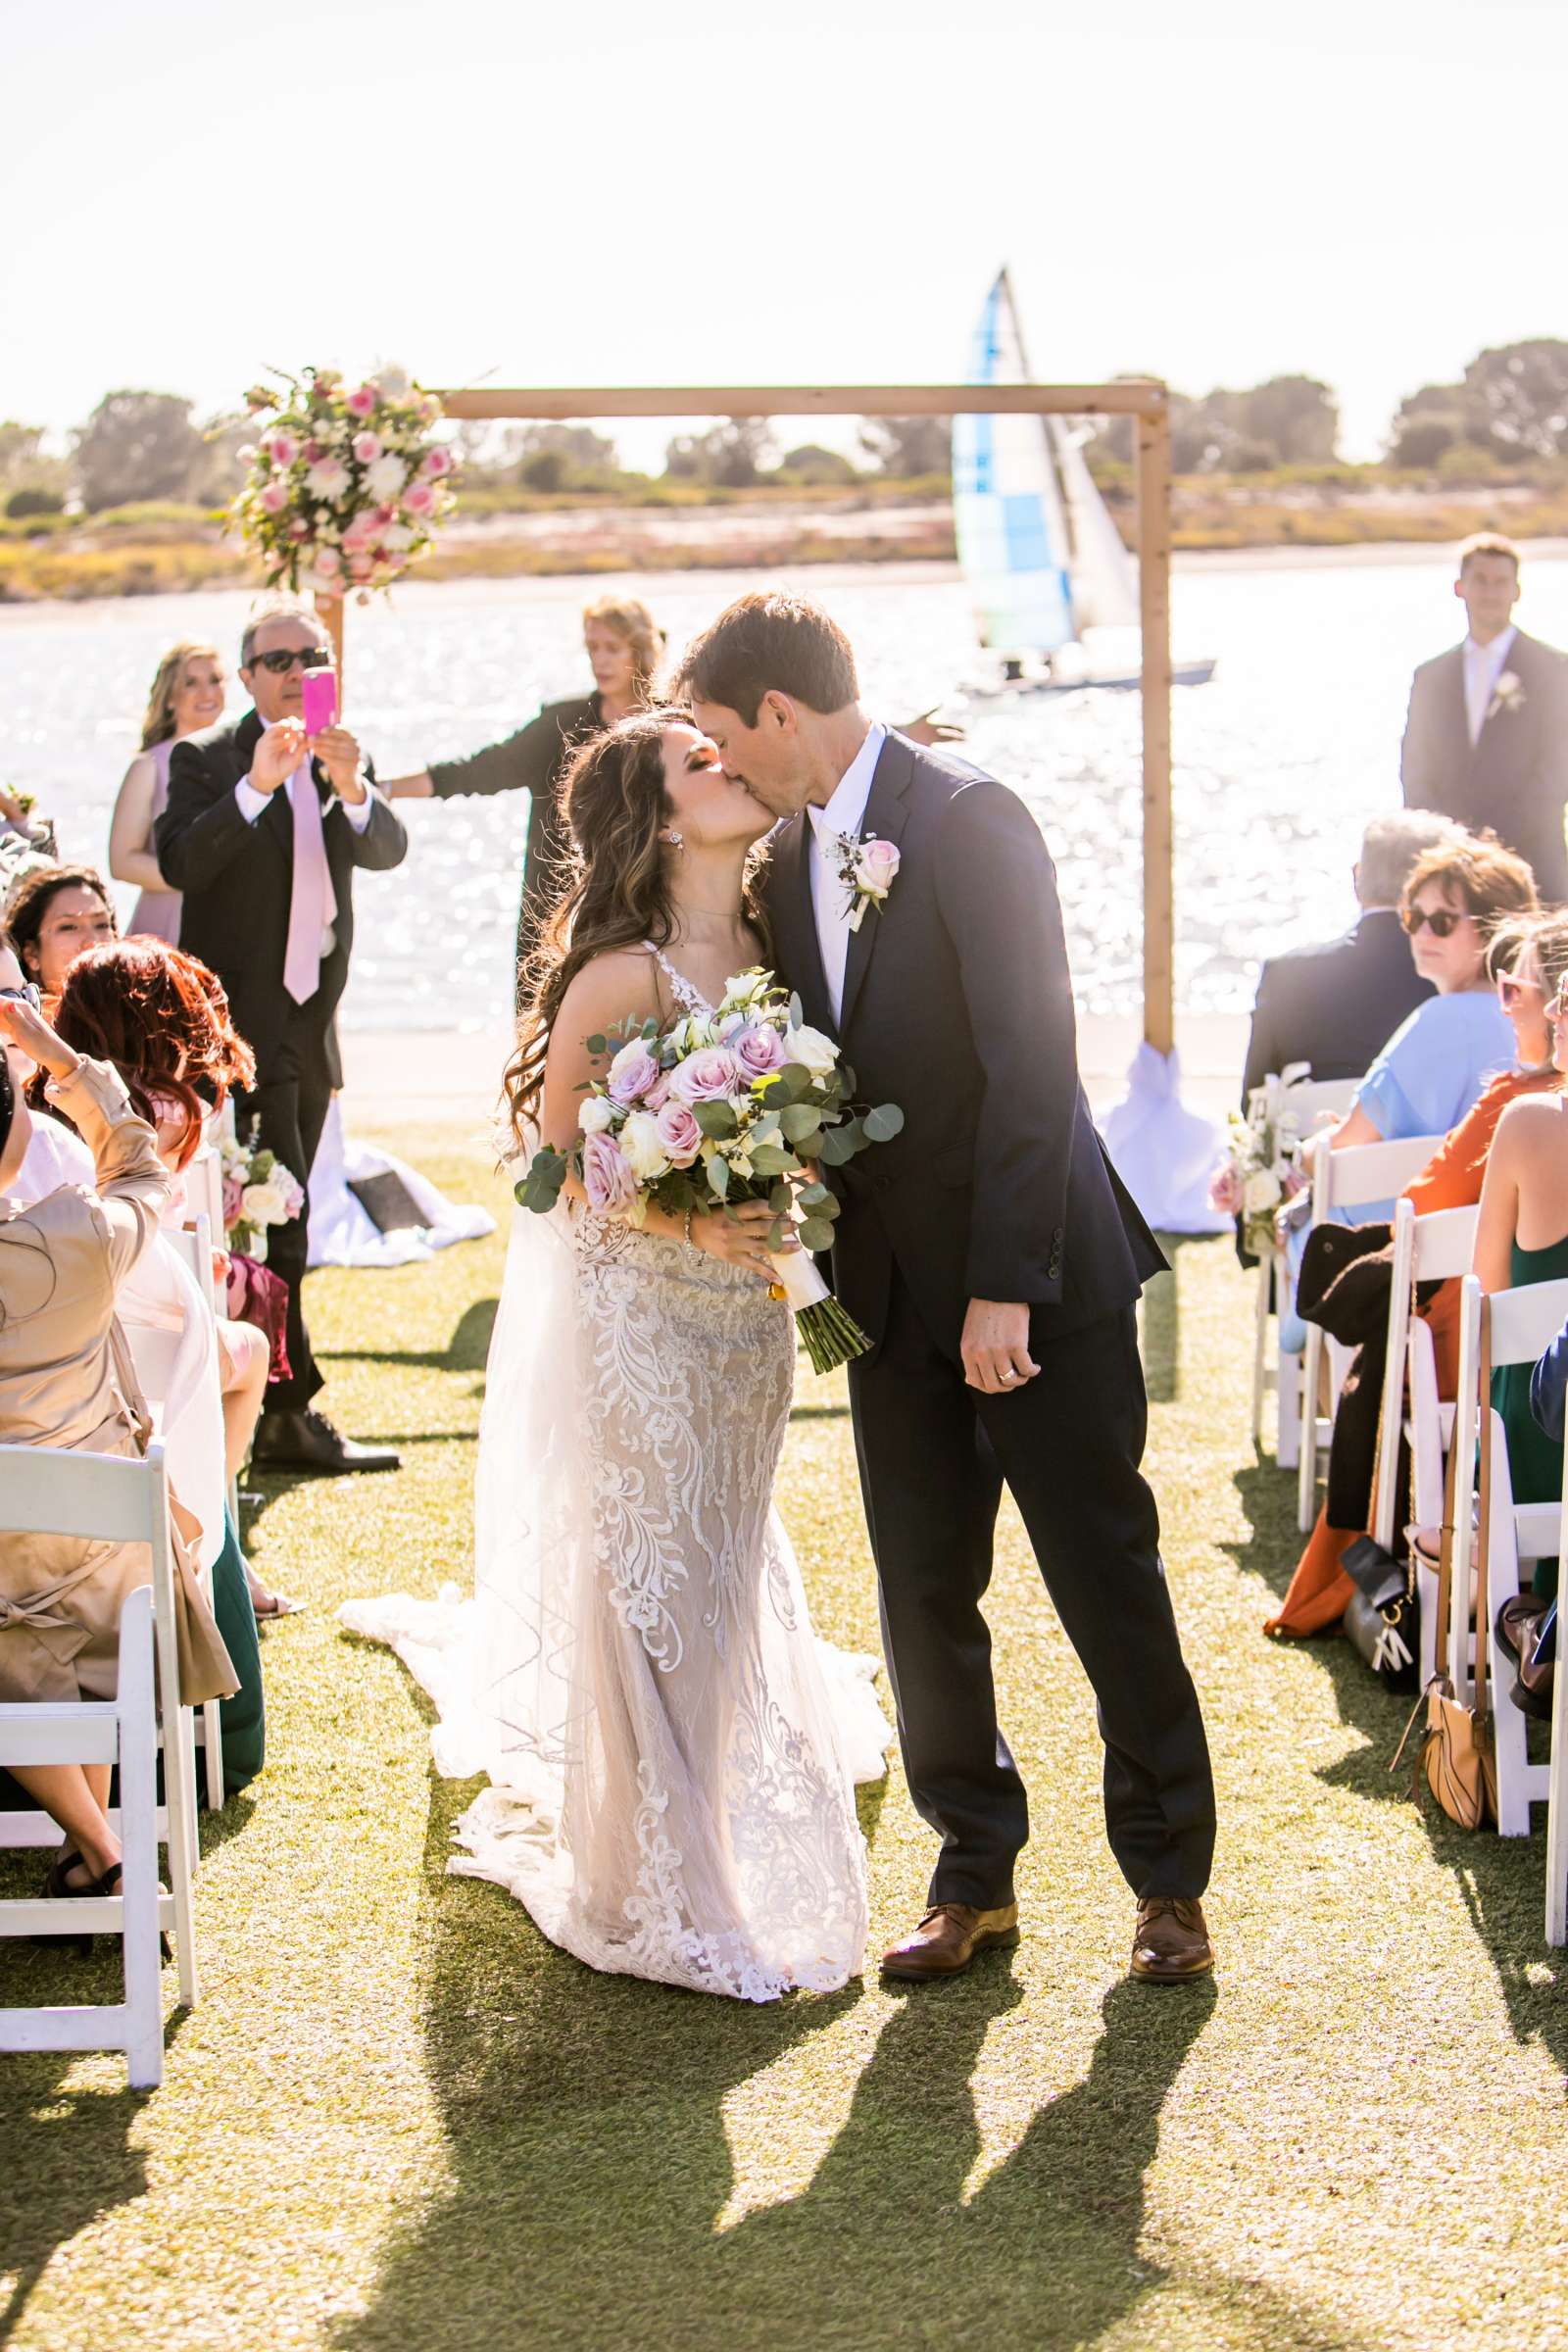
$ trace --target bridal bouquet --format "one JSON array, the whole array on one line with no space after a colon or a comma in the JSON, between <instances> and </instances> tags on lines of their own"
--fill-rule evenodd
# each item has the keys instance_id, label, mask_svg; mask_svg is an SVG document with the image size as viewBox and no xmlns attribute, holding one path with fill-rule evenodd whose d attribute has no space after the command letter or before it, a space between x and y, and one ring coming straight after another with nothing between
<instances>
[{"instance_id":1,"label":"bridal bouquet","mask_svg":"<svg viewBox=\"0 0 1568 2352\"><path fill-rule=\"evenodd\" d=\"M790 1302L814 1368L820 1374L864 1351L870 1343L830 1293L808 1254L829 1248L840 1205L811 1163L841 1167L870 1144L892 1140L905 1124L896 1104L862 1109L853 1102L855 1081L834 1043L804 1023L800 1002L775 985L769 972L756 968L730 980L714 1013L688 1015L662 1036L653 1020L588 1041L591 1054L610 1057L604 1078L592 1081L582 1103L579 1140L564 1153L542 1146L514 1190L521 1205L544 1214L554 1208L569 1170L580 1181L591 1207L641 1224L650 1204L676 1216L763 1200L775 1212L769 1238L778 1279L774 1295ZM778 1248L792 1226L804 1250L786 1252Z\"/></svg>"},{"instance_id":2,"label":"bridal bouquet","mask_svg":"<svg viewBox=\"0 0 1568 2352\"><path fill-rule=\"evenodd\" d=\"M305 1204L304 1189L288 1167L270 1150L257 1144L254 1135L248 1146L225 1134L220 1141L222 1210L226 1241L231 1250L261 1264L266 1262L268 1229L298 1217Z\"/></svg>"},{"instance_id":3,"label":"bridal bouquet","mask_svg":"<svg viewBox=\"0 0 1568 2352\"><path fill-rule=\"evenodd\" d=\"M1302 1189L1305 1179L1301 1158L1303 1137L1298 1115L1290 1101L1292 1081L1306 1074L1307 1064L1292 1065L1281 1078L1269 1080L1250 1096L1247 1114L1230 1112L1226 1158L1210 1183L1210 1201L1217 1212L1242 1218L1244 1246L1253 1254L1266 1257L1275 1246L1275 1219L1280 1206Z\"/></svg>"},{"instance_id":4,"label":"bridal bouquet","mask_svg":"<svg viewBox=\"0 0 1568 2352\"><path fill-rule=\"evenodd\" d=\"M269 584L334 597L389 586L431 545L435 526L451 511L456 463L449 448L431 437L441 404L416 385L397 391L373 376L351 388L335 370L307 368L300 379L284 376L282 392L255 386L246 398L259 439L239 452L249 474L230 511L230 522L263 560Z\"/></svg>"}]
</instances>

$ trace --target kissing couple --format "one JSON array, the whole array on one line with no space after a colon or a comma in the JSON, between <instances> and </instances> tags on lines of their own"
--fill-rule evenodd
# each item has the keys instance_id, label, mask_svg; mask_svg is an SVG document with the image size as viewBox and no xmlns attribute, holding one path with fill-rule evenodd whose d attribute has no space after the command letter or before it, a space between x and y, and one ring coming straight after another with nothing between
<instances>
[{"instance_id":1,"label":"kissing couple","mask_svg":"<svg viewBox=\"0 0 1568 2352\"><path fill-rule=\"evenodd\" d=\"M1019 1936L1013 1865L1029 1835L1025 1788L998 1721L984 1602L1003 1482L1013 1494L1054 1607L1098 1696L1108 1842L1137 1901L1131 1974L1152 1984L1192 1981L1214 1963L1200 1902L1212 1858L1215 1802L1204 1732L1160 1562L1156 1503L1139 1469L1148 1425L1135 1301L1165 1261L1101 1147L1080 1084L1064 933L1053 864L1034 819L1007 786L865 716L850 643L811 603L777 593L735 602L689 650L683 707L633 715L577 751L564 794L576 863L543 952L507 1090L518 1142L578 1146L609 1031L657 1037L720 1005L732 975L763 965L800 998L806 1024L842 1047L862 1095L903 1108L902 1132L834 1173L833 1288L870 1346L848 1366L854 1428L904 1766L915 1806L940 1840L925 1915L881 1957L889 1977L948 1978ZM773 1495L791 1405L797 1335L774 1280L767 1202L633 1217L572 1177L550 1214L517 1213L488 1369L476 1487L473 1600L421 1605L399 1595L344 1604L346 1625L394 1643L438 1701L437 1768L491 1782L460 1823L457 1868L506 1886L553 1939L593 1967L753 2001L839 1986L864 1967L869 1906L853 1782L880 1776L888 1737L866 1670L817 1641Z\"/></svg>"}]
</instances>

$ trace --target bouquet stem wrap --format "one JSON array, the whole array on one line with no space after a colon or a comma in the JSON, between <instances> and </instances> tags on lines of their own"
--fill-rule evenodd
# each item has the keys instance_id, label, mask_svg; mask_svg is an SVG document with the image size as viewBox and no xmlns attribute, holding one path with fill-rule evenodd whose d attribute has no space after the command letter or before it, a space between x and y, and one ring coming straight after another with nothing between
<instances>
[{"instance_id":1,"label":"bouquet stem wrap","mask_svg":"<svg viewBox=\"0 0 1568 2352\"><path fill-rule=\"evenodd\" d=\"M814 1371L820 1375L867 1351L871 1344L859 1327L838 1302L808 1250L801 1250L789 1252L768 1253L775 1271L774 1293L792 1307Z\"/></svg>"}]
</instances>

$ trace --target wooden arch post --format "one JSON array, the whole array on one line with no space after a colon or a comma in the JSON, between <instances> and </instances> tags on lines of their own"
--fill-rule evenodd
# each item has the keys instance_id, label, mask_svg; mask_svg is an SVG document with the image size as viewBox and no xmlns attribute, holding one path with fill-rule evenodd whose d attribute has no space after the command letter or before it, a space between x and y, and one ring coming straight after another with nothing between
<instances>
[{"instance_id":1,"label":"wooden arch post","mask_svg":"<svg viewBox=\"0 0 1568 2352\"><path fill-rule=\"evenodd\" d=\"M738 417L1005 414L1128 416L1136 419L1138 520L1142 639L1144 985L1144 1039L1164 1057L1174 1050L1174 913L1171 766L1170 530L1171 446L1168 397L1163 383L1142 378L1111 384L595 388L453 391L442 396L447 415L462 420L560 420L700 416ZM341 605L338 601L335 640L341 672Z\"/></svg>"}]
</instances>

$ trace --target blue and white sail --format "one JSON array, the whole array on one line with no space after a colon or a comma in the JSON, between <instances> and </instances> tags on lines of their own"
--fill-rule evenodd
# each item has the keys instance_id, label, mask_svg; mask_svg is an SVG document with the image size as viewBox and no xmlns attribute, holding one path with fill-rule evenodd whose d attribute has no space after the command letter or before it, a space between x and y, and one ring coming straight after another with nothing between
<instances>
[{"instance_id":1,"label":"blue and white sail","mask_svg":"<svg viewBox=\"0 0 1568 2352\"><path fill-rule=\"evenodd\" d=\"M956 415L953 421L954 509L958 558L975 602L981 643L1003 655L1051 654L1075 640L1069 530L1045 419L1037 415ZM975 332L967 380L980 384L1023 383L1029 379L1007 272L1003 270L990 290Z\"/></svg>"}]
</instances>

